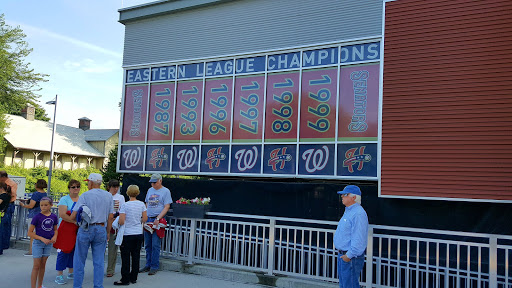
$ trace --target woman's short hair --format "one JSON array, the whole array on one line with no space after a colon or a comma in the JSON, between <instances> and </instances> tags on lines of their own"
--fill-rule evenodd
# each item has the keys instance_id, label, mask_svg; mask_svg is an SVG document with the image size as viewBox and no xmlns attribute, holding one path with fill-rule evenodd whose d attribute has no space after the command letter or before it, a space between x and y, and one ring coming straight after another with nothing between
<instances>
[{"instance_id":1,"label":"woman's short hair","mask_svg":"<svg viewBox=\"0 0 512 288\"><path fill-rule=\"evenodd\" d=\"M35 185L35 187L41 189L45 189L47 188L47 184L46 180L42 179L38 179Z\"/></svg>"},{"instance_id":2,"label":"woman's short hair","mask_svg":"<svg viewBox=\"0 0 512 288\"><path fill-rule=\"evenodd\" d=\"M130 197L135 197L139 195L140 193L139 187L136 185L130 185L127 189L127 195Z\"/></svg>"},{"instance_id":3,"label":"woman's short hair","mask_svg":"<svg viewBox=\"0 0 512 288\"><path fill-rule=\"evenodd\" d=\"M71 179L68 183L68 189L72 186L81 186L81 184L78 180L74 179Z\"/></svg>"},{"instance_id":4,"label":"woman's short hair","mask_svg":"<svg viewBox=\"0 0 512 288\"><path fill-rule=\"evenodd\" d=\"M11 195L11 190L10 186L9 186L5 183L0 183L0 189L4 190L10 197Z\"/></svg>"},{"instance_id":5,"label":"woman's short hair","mask_svg":"<svg viewBox=\"0 0 512 288\"><path fill-rule=\"evenodd\" d=\"M119 181L115 179L111 179L108 183L107 188L107 190L111 190L109 189L113 187L118 187L120 186L120 182Z\"/></svg>"}]
</instances>

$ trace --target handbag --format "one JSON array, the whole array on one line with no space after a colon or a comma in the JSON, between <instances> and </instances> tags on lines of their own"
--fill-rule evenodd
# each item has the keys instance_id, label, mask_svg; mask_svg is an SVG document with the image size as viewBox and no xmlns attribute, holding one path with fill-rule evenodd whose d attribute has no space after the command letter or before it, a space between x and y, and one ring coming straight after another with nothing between
<instances>
[{"instance_id":1,"label":"handbag","mask_svg":"<svg viewBox=\"0 0 512 288\"><path fill-rule=\"evenodd\" d=\"M58 231L57 239L53 246L54 248L59 249L64 253L68 253L72 252L75 246L78 228L78 226L72 223L64 221L61 221L60 225L57 231ZM71 216L71 211L67 211L66 214ZM71 209L72 210L76 203L74 203Z\"/></svg>"}]
</instances>

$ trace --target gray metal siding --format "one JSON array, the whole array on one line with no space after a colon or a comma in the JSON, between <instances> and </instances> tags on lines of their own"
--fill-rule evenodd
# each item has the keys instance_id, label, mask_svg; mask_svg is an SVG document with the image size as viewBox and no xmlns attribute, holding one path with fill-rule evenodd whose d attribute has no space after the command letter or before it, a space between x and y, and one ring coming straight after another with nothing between
<instances>
[{"instance_id":1,"label":"gray metal siding","mask_svg":"<svg viewBox=\"0 0 512 288\"><path fill-rule=\"evenodd\" d=\"M143 20L125 23L124 66L183 60L261 51L362 38L381 35L382 9L382 2L377 0L245 0L218 4L174 13Z\"/></svg>"}]
</instances>

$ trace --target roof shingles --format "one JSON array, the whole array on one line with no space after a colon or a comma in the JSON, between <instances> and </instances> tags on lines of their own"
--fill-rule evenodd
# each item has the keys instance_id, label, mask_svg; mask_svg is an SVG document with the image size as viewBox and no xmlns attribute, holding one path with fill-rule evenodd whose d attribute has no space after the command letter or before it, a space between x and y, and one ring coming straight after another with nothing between
<instances>
[{"instance_id":1,"label":"roof shingles","mask_svg":"<svg viewBox=\"0 0 512 288\"><path fill-rule=\"evenodd\" d=\"M53 123L36 120L32 121L27 120L21 116L7 115L7 117L10 122L5 138L11 145L17 149L21 149L41 151L50 151L52 134ZM106 140L115 134L119 130L113 129L100 129L84 131L78 128L57 124L56 127L54 143L54 152L60 154L80 155L94 157L106 157L104 155L86 141L102 141Z\"/></svg>"}]
</instances>

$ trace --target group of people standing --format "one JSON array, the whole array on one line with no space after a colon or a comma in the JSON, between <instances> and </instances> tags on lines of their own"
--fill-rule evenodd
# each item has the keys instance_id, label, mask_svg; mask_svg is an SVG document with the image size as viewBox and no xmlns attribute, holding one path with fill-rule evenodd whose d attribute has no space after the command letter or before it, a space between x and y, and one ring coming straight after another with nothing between
<instances>
[{"instance_id":1,"label":"group of people standing","mask_svg":"<svg viewBox=\"0 0 512 288\"><path fill-rule=\"evenodd\" d=\"M91 246L94 271L93 287L103 287L105 249L108 244L108 256L106 276L111 278L114 274L117 252L117 247L120 246L121 256L121 279L113 285L127 285L137 282L138 273L146 272L150 275L155 275L159 268L160 240L156 233L144 231L143 225L158 226L169 210L172 200L169 189L163 187L161 174L153 174L150 180L152 186L147 192L145 203L136 199L140 192L138 185L130 185L127 190L128 202L119 192L120 182L112 179L107 186L108 192L101 189L102 175L92 172L87 179L88 190L80 195L81 182L73 179L68 184L69 194L61 198L58 204L58 216L51 213L52 201L46 194L46 181L41 179L36 182L36 191L26 203L20 203L21 207L29 209L28 217L31 218L28 235L31 239L30 249L25 255L32 256L34 260L31 278L31 288L42 288L46 265L52 246L58 242L60 247L66 246L66 249L58 249L56 265L57 275L55 280L56 284L66 284L68 279L73 281L73 287L82 287L85 263L89 248ZM7 229L11 224L6 215L12 198L17 199L15 189L0 178L0 255L4 244L9 245L9 236L3 236ZM141 246L145 238L146 264L141 270L139 266ZM76 238L63 236L70 231L62 228L67 225L75 227ZM118 229L112 230L112 223ZM68 268L68 275L63 274ZM5 172L5 178L9 180L8 176ZM59 240L59 230L61 235Z\"/></svg>"},{"instance_id":2,"label":"group of people standing","mask_svg":"<svg viewBox=\"0 0 512 288\"><path fill-rule=\"evenodd\" d=\"M158 228L166 215L172 202L170 191L162 185L162 176L154 173L150 179L151 186L146 195L145 204L136 198L140 193L139 187L131 184L126 191L130 201L125 202L124 197L118 194L120 183L116 180L111 180L108 185L109 192L100 189L102 178L101 174L93 173L88 176L88 190L80 196L80 181L72 180L68 183L69 194L60 199L58 206L60 220L79 226L74 247L70 252L58 251L56 268L57 272L56 283L65 284L63 272L68 267L69 272L66 278L73 279L73 287L82 287L85 263L90 245L92 251L94 274L94 287L103 287L104 253L108 242L108 264L106 276L113 277L118 246L120 246L122 264L120 281L114 281L114 285L127 285L137 282L138 273L149 272L148 275L155 275L159 268L159 259L161 243L159 235L151 230L145 230L143 224ZM364 265L364 255L368 239L368 215L361 205L361 191L358 186L349 185L339 192L345 211L339 222L333 239L334 245L338 253L338 273L340 288L359 287L359 277ZM41 288L45 271L45 263L58 236L58 217L51 213L52 201L45 193L46 181L39 179L36 184L36 191L28 203L20 205L31 210L28 215L31 219L28 234L31 238L31 252L34 262L31 278L32 288ZM5 171L0 171L0 256L9 244L9 237L5 234L10 225L9 208L16 196L16 192ZM146 258L146 265L139 271L140 251L143 239L145 240ZM112 229L112 222L118 229Z\"/></svg>"},{"instance_id":3,"label":"group of people standing","mask_svg":"<svg viewBox=\"0 0 512 288\"><path fill-rule=\"evenodd\" d=\"M90 215L89 223L84 226L83 219L78 232L73 263L75 271L73 287L81 287L83 282L85 261L89 247L91 246L93 259L94 273L94 287L103 287L103 280L104 262L103 257L107 242L120 246L121 254L121 279L113 284L126 286L137 281L138 272L149 272L149 275L154 275L159 268L160 238L154 234L143 230L143 223L157 225L165 216L170 207L172 200L169 189L162 186L162 177L158 174L153 174L150 180L151 186L146 195L145 204L136 198L140 192L139 187L131 184L126 191L130 201L125 202L116 196L119 186L119 182L109 182L109 192L99 189L102 179L100 174L92 173L88 179L88 186L89 190L80 196L70 217L75 220L79 211L83 214L84 210L88 210ZM112 277L114 273L116 248L112 246L109 250L107 273L107 277ZM146 266L139 271L140 251L143 238L145 239L146 259ZM113 221L118 228L116 233L111 230ZM114 212L117 216L114 222Z\"/></svg>"}]
</instances>

